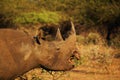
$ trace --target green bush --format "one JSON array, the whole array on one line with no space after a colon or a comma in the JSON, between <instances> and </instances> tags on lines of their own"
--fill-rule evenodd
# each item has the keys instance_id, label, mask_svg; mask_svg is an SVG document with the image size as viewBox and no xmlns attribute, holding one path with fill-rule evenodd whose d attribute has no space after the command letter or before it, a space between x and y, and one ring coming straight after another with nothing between
<instances>
[{"instance_id":1,"label":"green bush","mask_svg":"<svg viewBox=\"0 0 120 80\"><path fill-rule=\"evenodd\" d=\"M15 17L17 18L14 19L14 23L20 24L18 23L22 24L26 24L33 23L31 24L40 23L49 23L58 24L56 23L60 22L61 19L61 15L60 14L56 12L46 11L42 11L38 13L37 12L23 13L20 15Z\"/></svg>"}]
</instances>

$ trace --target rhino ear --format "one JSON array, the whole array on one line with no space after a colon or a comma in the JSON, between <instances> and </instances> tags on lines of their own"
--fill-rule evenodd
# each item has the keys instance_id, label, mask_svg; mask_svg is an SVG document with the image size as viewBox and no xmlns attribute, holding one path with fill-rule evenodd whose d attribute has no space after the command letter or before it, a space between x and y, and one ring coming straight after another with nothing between
<instances>
[{"instance_id":1,"label":"rhino ear","mask_svg":"<svg viewBox=\"0 0 120 80\"><path fill-rule=\"evenodd\" d=\"M55 40L59 41L63 41L63 39L60 31L58 27L58 29L56 35Z\"/></svg>"}]
</instances>

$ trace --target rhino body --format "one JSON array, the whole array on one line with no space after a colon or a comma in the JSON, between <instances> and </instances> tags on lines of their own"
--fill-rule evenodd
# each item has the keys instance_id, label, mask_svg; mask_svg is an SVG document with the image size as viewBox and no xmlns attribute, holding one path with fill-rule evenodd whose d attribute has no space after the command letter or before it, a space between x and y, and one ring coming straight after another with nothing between
<instances>
[{"instance_id":1,"label":"rhino body","mask_svg":"<svg viewBox=\"0 0 120 80\"><path fill-rule=\"evenodd\" d=\"M73 64L69 61L71 56L75 55L74 54L74 51L76 51L76 37L74 27L75 26L71 23L72 28L71 26L70 36L65 40L63 40L59 29L57 31L56 35L55 40L51 41L47 41L40 39L39 38L40 44L39 44L30 36L18 30L6 29L0 29L0 80L11 80L15 78L15 77L20 75L34 68L39 66L40 65L46 68L46 69L55 70L69 70L73 68Z\"/></svg>"}]
</instances>

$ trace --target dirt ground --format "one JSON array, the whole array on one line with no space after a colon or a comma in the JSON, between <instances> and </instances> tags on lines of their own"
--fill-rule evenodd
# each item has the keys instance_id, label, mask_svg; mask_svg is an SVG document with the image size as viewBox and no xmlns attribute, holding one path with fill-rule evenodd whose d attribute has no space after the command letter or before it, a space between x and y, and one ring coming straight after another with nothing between
<instances>
[{"instance_id":1,"label":"dirt ground","mask_svg":"<svg viewBox=\"0 0 120 80\"><path fill-rule=\"evenodd\" d=\"M111 64L109 71L108 71L105 69L100 67L96 69L95 68L91 68L87 66L80 66L74 69L69 72L69 78L64 80L120 80L120 59L116 60L114 60L119 62L114 62L112 66Z\"/></svg>"},{"instance_id":2,"label":"dirt ground","mask_svg":"<svg viewBox=\"0 0 120 80\"><path fill-rule=\"evenodd\" d=\"M120 59L119 58L115 59L114 57L112 64L108 67L108 70L104 68L103 69L101 65L101 68L100 66L97 68L96 69L92 67L92 68L87 67L89 66L84 67L86 66L80 66L76 68L71 71L70 72L70 76L71 80L120 80Z\"/></svg>"}]
</instances>

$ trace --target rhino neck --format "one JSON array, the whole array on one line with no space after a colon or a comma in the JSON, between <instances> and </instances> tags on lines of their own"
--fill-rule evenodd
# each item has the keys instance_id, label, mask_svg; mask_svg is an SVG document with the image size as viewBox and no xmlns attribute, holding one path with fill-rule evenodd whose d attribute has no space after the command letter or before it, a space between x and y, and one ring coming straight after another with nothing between
<instances>
[{"instance_id":1,"label":"rhino neck","mask_svg":"<svg viewBox=\"0 0 120 80\"><path fill-rule=\"evenodd\" d=\"M24 47L19 48L21 54L17 55L16 54L17 60L15 60L15 61L17 65L17 69L18 67L17 72L21 74L28 71L38 66L38 65L35 54L33 51L34 51L34 46L32 45L33 46L29 45L28 46L31 46L28 48L27 49L27 43L25 47L25 45L23 45ZM16 58L15 57L15 59L16 59ZM20 72L21 70L21 73Z\"/></svg>"}]
</instances>

